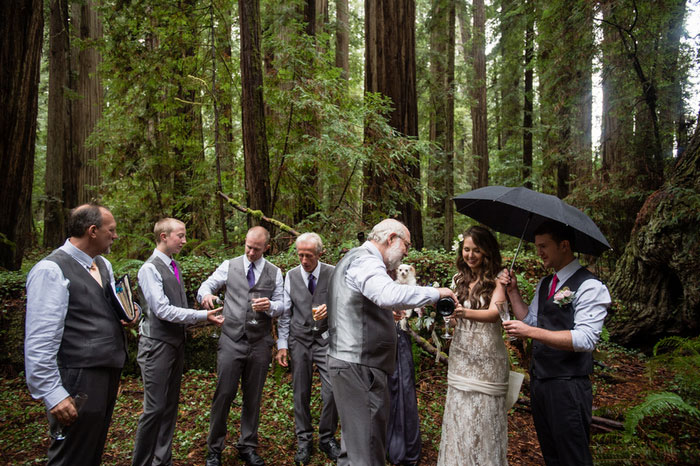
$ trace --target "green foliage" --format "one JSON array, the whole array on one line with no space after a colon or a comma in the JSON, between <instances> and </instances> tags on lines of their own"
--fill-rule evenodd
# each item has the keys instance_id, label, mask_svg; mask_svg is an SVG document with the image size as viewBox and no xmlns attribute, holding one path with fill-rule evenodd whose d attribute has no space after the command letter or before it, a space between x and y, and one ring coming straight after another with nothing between
<instances>
[{"instance_id":1,"label":"green foliage","mask_svg":"<svg viewBox=\"0 0 700 466\"><path fill-rule=\"evenodd\" d=\"M636 434L637 427L642 420L648 416L660 416L675 411L682 415L686 415L700 420L700 410L688 404L678 394L667 392L649 394L642 403L632 408L626 413L625 428L625 435L630 437Z\"/></svg>"},{"instance_id":2,"label":"green foliage","mask_svg":"<svg viewBox=\"0 0 700 466\"><path fill-rule=\"evenodd\" d=\"M653 356L648 367L652 372L661 368L671 369L674 374L673 382L675 389L684 397L691 399L700 400L700 336L692 339L674 336L663 338L653 348Z\"/></svg>"}]
</instances>

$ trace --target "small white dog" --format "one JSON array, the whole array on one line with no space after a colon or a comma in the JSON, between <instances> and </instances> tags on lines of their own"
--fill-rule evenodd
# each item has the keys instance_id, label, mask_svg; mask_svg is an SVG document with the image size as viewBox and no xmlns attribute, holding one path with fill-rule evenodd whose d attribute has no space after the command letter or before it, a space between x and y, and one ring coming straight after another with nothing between
<instances>
[{"instance_id":1,"label":"small white dog","mask_svg":"<svg viewBox=\"0 0 700 466\"><path fill-rule=\"evenodd\" d=\"M402 264L397 268L396 275L396 282L400 284L415 286L416 284L416 274L415 269L413 266L406 264ZM420 308L415 309L408 309L404 311L405 315L400 321L400 325L403 330L406 330L407 326L407 320L415 311L419 317L422 313Z\"/></svg>"}]
</instances>

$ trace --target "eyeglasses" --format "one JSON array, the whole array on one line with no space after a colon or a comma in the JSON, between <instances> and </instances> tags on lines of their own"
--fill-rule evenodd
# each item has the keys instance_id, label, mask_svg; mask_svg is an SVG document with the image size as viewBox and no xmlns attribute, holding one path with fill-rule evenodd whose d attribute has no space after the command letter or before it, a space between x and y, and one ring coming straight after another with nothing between
<instances>
[{"instance_id":1,"label":"eyeglasses","mask_svg":"<svg viewBox=\"0 0 700 466\"><path fill-rule=\"evenodd\" d=\"M408 250L411 248L411 243L408 241L407 241L402 237L398 235L397 236L403 243L407 251Z\"/></svg>"}]
</instances>

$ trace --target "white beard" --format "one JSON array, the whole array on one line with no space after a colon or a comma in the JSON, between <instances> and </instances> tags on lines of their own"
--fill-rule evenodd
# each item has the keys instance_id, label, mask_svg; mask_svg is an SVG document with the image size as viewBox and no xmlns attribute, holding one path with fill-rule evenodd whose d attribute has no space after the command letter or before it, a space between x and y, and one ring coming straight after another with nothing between
<instances>
[{"instance_id":1,"label":"white beard","mask_svg":"<svg viewBox=\"0 0 700 466\"><path fill-rule=\"evenodd\" d=\"M403 258L403 254L401 250L401 245L399 242L395 242L386 252L386 265L388 270L392 271L396 270L401 263Z\"/></svg>"}]
</instances>

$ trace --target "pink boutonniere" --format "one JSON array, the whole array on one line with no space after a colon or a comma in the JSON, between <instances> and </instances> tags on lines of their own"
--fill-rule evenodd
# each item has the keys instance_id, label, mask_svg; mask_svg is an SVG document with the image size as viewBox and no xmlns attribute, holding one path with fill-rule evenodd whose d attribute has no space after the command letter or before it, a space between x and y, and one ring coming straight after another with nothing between
<instances>
[{"instance_id":1,"label":"pink boutonniere","mask_svg":"<svg viewBox=\"0 0 700 466\"><path fill-rule=\"evenodd\" d=\"M563 287L555 293L553 299L554 303L561 307L565 306L571 303L575 296L575 292L573 292L567 287Z\"/></svg>"}]
</instances>

